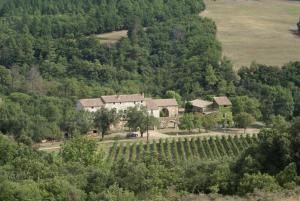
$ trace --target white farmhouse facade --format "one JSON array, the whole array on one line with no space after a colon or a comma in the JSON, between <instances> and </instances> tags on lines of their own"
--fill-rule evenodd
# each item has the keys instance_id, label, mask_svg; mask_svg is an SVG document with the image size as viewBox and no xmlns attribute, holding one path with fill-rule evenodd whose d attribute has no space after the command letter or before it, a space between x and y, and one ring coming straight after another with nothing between
<instances>
[{"instance_id":1,"label":"white farmhouse facade","mask_svg":"<svg viewBox=\"0 0 300 201\"><path fill-rule=\"evenodd\" d=\"M77 110L84 110L90 112L95 112L100 109L104 106L103 102L101 98L94 98L92 99L79 99L81 100L77 101L76 106Z\"/></svg>"},{"instance_id":2,"label":"white farmhouse facade","mask_svg":"<svg viewBox=\"0 0 300 201\"><path fill-rule=\"evenodd\" d=\"M145 98L143 94L131 94L129 95L118 95L102 96L98 98L88 99L82 99L78 100L76 106L78 110L85 110L91 112L95 112L103 107L109 109L115 109L119 112L120 111L126 112L130 107L142 106L146 108L149 114L157 118L163 118L167 117L172 118L178 118L178 105L175 99L159 99Z\"/></svg>"},{"instance_id":3,"label":"white farmhouse facade","mask_svg":"<svg viewBox=\"0 0 300 201\"><path fill-rule=\"evenodd\" d=\"M104 104L103 106L108 109L115 109L119 112L120 111L124 111L126 112L128 108L133 107L140 106L138 107L145 106L144 95L142 94L132 94L130 95L117 95L105 96L101 96L101 98Z\"/></svg>"},{"instance_id":4,"label":"white farmhouse facade","mask_svg":"<svg viewBox=\"0 0 300 201\"><path fill-rule=\"evenodd\" d=\"M153 99L149 98L145 100L147 110L149 114L150 115L155 116L153 117L159 118L160 113L159 108L155 103Z\"/></svg>"},{"instance_id":5,"label":"white farmhouse facade","mask_svg":"<svg viewBox=\"0 0 300 201\"><path fill-rule=\"evenodd\" d=\"M82 109L91 112L95 112L103 107L109 109L115 109L119 112L120 111L126 111L128 108L138 106L146 106L145 103L144 99L145 99L143 94L132 94L130 95L121 95L101 96L100 98L86 99L82 99L78 100L76 106L78 110Z\"/></svg>"}]
</instances>

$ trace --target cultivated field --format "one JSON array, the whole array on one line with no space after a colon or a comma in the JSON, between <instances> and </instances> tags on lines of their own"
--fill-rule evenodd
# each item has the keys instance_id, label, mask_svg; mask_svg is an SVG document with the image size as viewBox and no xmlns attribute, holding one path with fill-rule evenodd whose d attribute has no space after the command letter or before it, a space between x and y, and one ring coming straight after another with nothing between
<instances>
[{"instance_id":1,"label":"cultivated field","mask_svg":"<svg viewBox=\"0 0 300 201\"><path fill-rule=\"evenodd\" d=\"M175 162L179 162L183 160L191 159L212 160L221 160L225 158L231 158L236 157L244 150L252 144L257 142L257 138L255 135L251 136L250 135L230 136L232 135L227 136L223 135L221 138L220 136L205 138L207 137L199 137L171 139L170 138L164 139L154 140L150 143L136 142L131 143L129 142L115 142L111 147L108 153L107 158L108 161L113 161L117 162L121 159L123 159L131 161L140 160L147 157L150 153L151 157L156 157L161 160L167 159Z\"/></svg>"},{"instance_id":2,"label":"cultivated field","mask_svg":"<svg viewBox=\"0 0 300 201\"><path fill-rule=\"evenodd\" d=\"M300 60L300 36L295 33L297 28L296 24L300 16L300 1L286 0L205 0L206 6L207 6L206 11L201 14L211 18L216 22L218 29L218 39L222 42L224 55L232 59L236 67L239 67L243 65L248 65L253 61L260 63L271 65L281 65L294 60Z\"/></svg>"}]
</instances>

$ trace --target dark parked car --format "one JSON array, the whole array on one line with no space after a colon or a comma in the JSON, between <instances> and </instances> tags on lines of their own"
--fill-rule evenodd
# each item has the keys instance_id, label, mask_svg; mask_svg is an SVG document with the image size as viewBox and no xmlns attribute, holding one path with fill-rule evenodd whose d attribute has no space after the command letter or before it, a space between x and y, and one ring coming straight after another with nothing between
<instances>
[{"instance_id":1,"label":"dark parked car","mask_svg":"<svg viewBox=\"0 0 300 201\"><path fill-rule=\"evenodd\" d=\"M126 137L129 138L134 138L138 137L138 134L133 132L128 132L130 133L127 133Z\"/></svg>"}]
</instances>

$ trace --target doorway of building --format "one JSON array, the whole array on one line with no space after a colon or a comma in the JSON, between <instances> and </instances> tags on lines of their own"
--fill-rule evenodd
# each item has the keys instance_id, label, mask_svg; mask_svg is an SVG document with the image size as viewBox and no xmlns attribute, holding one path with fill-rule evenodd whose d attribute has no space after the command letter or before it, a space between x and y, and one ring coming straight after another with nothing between
<instances>
[{"instance_id":1,"label":"doorway of building","mask_svg":"<svg viewBox=\"0 0 300 201\"><path fill-rule=\"evenodd\" d=\"M160 117L169 117L169 110L167 108L163 108L160 112Z\"/></svg>"}]
</instances>

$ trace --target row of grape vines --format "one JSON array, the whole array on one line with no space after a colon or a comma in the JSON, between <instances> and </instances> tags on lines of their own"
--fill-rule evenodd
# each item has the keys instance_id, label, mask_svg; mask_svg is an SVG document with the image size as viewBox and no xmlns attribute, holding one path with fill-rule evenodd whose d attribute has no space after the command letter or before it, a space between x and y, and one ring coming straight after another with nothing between
<instances>
[{"instance_id":1,"label":"row of grape vines","mask_svg":"<svg viewBox=\"0 0 300 201\"><path fill-rule=\"evenodd\" d=\"M158 157L158 159L166 160L179 161L190 159L217 160L228 158L232 158L237 156L244 150L252 144L257 142L257 137L248 135L234 136L220 136L205 138L206 137L201 137L170 139L164 139L154 140L149 143L139 142L115 142L111 147L107 156L107 160L112 161L117 161L121 159L129 161L142 160L147 154L152 154L153 157Z\"/></svg>"}]
</instances>

